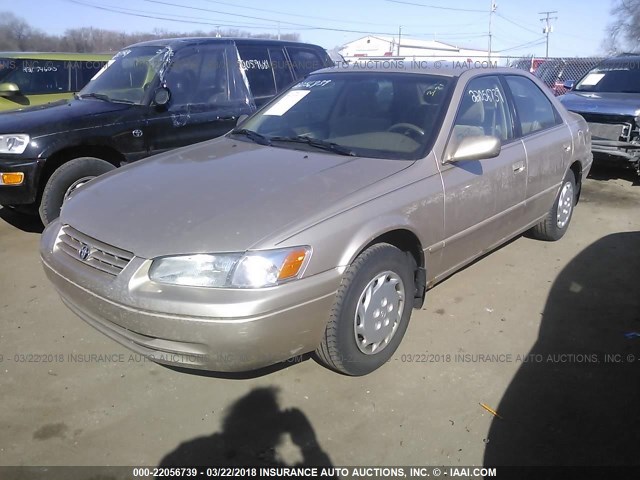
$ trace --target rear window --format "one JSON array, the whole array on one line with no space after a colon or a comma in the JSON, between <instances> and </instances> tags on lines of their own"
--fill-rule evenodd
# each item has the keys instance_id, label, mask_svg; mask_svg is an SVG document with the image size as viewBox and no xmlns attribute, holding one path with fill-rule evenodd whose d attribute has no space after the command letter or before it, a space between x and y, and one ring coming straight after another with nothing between
<instances>
[{"instance_id":1,"label":"rear window","mask_svg":"<svg viewBox=\"0 0 640 480\"><path fill-rule=\"evenodd\" d=\"M622 61L620 62L603 64L591 70L576 86L573 90L588 92L632 93L640 93L640 61Z\"/></svg>"},{"instance_id":2,"label":"rear window","mask_svg":"<svg viewBox=\"0 0 640 480\"><path fill-rule=\"evenodd\" d=\"M311 49L296 47L287 47L287 50L291 59L292 64L298 78L303 77L314 71L325 67L326 66L318 52Z\"/></svg>"}]
</instances>

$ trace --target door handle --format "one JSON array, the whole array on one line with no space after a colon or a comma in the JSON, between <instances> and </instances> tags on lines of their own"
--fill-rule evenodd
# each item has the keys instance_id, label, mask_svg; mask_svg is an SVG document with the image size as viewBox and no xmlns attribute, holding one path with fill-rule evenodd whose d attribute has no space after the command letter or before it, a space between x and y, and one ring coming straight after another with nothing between
<instances>
[{"instance_id":1,"label":"door handle","mask_svg":"<svg viewBox=\"0 0 640 480\"><path fill-rule=\"evenodd\" d=\"M521 162L517 162L512 165L514 173L519 173L525 170L525 162L523 161L519 161Z\"/></svg>"},{"instance_id":2,"label":"door handle","mask_svg":"<svg viewBox=\"0 0 640 480\"><path fill-rule=\"evenodd\" d=\"M565 152L569 152L571 149L571 144L565 144L564 143L563 148Z\"/></svg>"}]
</instances>

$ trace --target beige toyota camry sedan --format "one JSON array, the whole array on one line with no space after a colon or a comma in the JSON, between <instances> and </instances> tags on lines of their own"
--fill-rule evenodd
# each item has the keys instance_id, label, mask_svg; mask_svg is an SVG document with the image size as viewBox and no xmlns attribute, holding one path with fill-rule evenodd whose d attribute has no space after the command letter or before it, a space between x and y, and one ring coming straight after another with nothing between
<instances>
[{"instance_id":1,"label":"beige toyota camry sedan","mask_svg":"<svg viewBox=\"0 0 640 480\"><path fill-rule=\"evenodd\" d=\"M83 320L126 347L159 363L219 371L252 370L310 352L331 369L350 375L364 375L383 365L393 354L405 334L413 309L423 305L427 289L480 256L526 230L542 240L559 240L567 231L581 188L592 162L590 133L584 119L566 111L538 80L526 73L509 69L459 70L380 70L345 68L320 70L283 93L223 137L153 157L106 174L77 189L65 203L60 218L45 229L40 252L45 271L66 305Z\"/></svg>"}]
</instances>

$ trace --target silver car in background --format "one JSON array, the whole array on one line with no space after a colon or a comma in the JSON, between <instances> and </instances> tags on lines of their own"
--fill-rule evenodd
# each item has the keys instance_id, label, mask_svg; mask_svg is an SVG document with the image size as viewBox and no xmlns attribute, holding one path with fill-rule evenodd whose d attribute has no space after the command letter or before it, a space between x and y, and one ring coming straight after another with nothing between
<instances>
[{"instance_id":1,"label":"silver car in background","mask_svg":"<svg viewBox=\"0 0 640 480\"><path fill-rule=\"evenodd\" d=\"M422 306L427 289L476 258L526 230L543 240L557 240L565 234L592 160L590 132L582 117L567 112L539 80L527 73L506 69L475 70L321 69L289 89L222 138L162 154L105 175L76 190L64 206L61 217L44 231L40 251L46 273L66 305L88 323L132 350L165 364L221 371L251 370L313 351L326 366L349 375L364 375L383 365L395 352L407 328L412 309Z\"/></svg>"}]
</instances>

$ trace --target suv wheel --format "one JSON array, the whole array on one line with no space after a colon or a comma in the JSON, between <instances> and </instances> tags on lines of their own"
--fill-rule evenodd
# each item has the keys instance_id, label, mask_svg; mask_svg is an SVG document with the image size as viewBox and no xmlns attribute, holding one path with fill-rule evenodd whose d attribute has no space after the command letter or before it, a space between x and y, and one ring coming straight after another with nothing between
<instances>
[{"instance_id":1,"label":"suv wheel","mask_svg":"<svg viewBox=\"0 0 640 480\"><path fill-rule=\"evenodd\" d=\"M63 203L75 189L102 174L111 171L117 167L103 160L92 157L82 157L70 161L59 167L51 176L47 182L43 192L39 212L42 222L46 226L59 216Z\"/></svg>"}]
</instances>

